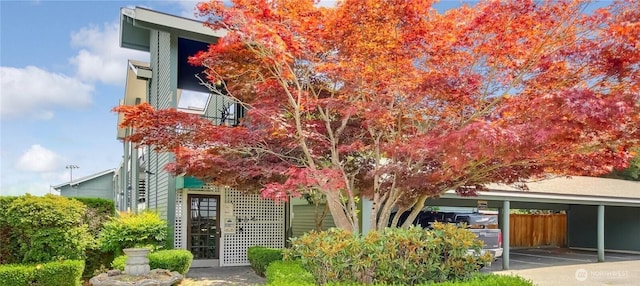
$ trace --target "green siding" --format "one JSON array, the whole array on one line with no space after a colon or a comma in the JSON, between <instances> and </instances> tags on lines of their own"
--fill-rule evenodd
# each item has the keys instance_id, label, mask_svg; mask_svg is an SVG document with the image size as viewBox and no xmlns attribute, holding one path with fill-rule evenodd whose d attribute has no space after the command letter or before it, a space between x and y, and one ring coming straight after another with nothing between
<instances>
[{"instance_id":1,"label":"green siding","mask_svg":"<svg viewBox=\"0 0 640 286\"><path fill-rule=\"evenodd\" d=\"M222 124L221 120L221 111L226 109L229 105L233 103L234 101L228 97L220 95L216 95L215 92L211 97L206 107L204 116L211 118L214 122L214 124L218 125ZM227 123L230 123L232 118L227 118Z\"/></svg>"},{"instance_id":2,"label":"green siding","mask_svg":"<svg viewBox=\"0 0 640 286\"><path fill-rule=\"evenodd\" d=\"M87 181L82 182L76 185L74 182L73 187L67 185L60 188L60 192L61 196L68 197L76 197L99 198L110 200L114 201L114 196L113 173L109 173Z\"/></svg>"},{"instance_id":3,"label":"green siding","mask_svg":"<svg viewBox=\"0 0 640 286\"><path fill-rule=\"evenodd\" d=\"M292 205L293 219L291 224L292 232L292 237L298 237L311 230L315 230L315 206L307 204L305 205ZM330 213L328 213L323 222L323 230L330 228L335 226L333 219ZM320 210L324 207L320 206Z\"/></svg>"},{"instance_id":4,"label":"green siding","mask_svg":"<svg viewBox=\"0 0 640 286\"><path fill-rule=\"evenodd\" d=\"M607 206L605 209L605 220L604 224L605 230L605 249L611 250L640 251L640 240L636 239L640 236L640 208ZM597 248L597 206L572 205L569 209L568 216L568 247L593 248Z\"/></svg>"},{"instance_id":5,"label":"green siding","mask_svg":"<svg viewBox=\"0 0 640 286\"><path fill-rule=\"evenodd\" d=\"M176 87L175 64L174 53L171 51L172 47L172 38L169 33L161 31L152 31L150 34L151 40L150 55L151 59L150 64L151 68L154 72L154 77L151 79L148 102L153 106L159 109L164 109L176 107ZM150 152L149 157L150 170L154 174L148 174L147 177L148 186L149 208L158 212L161 218L167 220L171 232L169 237L173 237L173 230L175 218L175 178L165 171L165 166L174 160L172 153L162 153Z\"/></svg>"}]
</instances>

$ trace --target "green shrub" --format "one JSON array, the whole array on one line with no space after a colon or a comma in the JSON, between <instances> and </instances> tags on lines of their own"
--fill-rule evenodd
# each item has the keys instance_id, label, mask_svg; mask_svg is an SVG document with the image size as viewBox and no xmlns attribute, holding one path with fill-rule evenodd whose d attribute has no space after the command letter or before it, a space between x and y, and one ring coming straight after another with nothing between
<instances>
[{"instance_id":1,"label":"green shrub","mask_svg":"<svg viewBox=\"0 0 640 286\"><path fill-rule=\"evenodd\" d=\"M81 278L84 266L84 262L79 260L66 260L59 262L58 261L39 264L14 264L0 265L0 285L25 286L69 286L71 285L78 286L82 285Z\"/></svg>"},{"instance_id":2,"label":"green shrub","mask_svg":"<svg viewBox=\"0 0 640 286\"><path fill-rule=\"evenodd\" d=\"M30 286L33 280L35 268L35 265L6 264L7 265L0 265L0 285Z\"/></svg>"},{"instance_id":3,"label":"green shrub","mask_svg":"<svg viewBox=\"0 0 640 286\"><path fill-rule=\"evenodd\" d=\"M299 258L303 267L312 273L316 280L320 284L324 284L330 281L357 282L358 278L354 273L359 260L364 257L362 250L363 243L362 238L340 229L332 228L328 230L320 232L312 231L298 238L291 239L292 245L290 249L285 250L285 256L287 260ZM362 263L367 264L367 260L362 260Z\"/></svg>"},{"instance_id":4,"label":"green shrub","mask_svg":"<svg viewBox=\"0 0 640 286\"><path fill-rule=\"evenodd\" d=\"M532 281L523 278L518 276L501 275L493 274L487 274L485 275L476 275L472 278L466 281L458 282L454 281L450 281L439 283L433 284L431 285L438 286L483 286L487 285L498 286L531 286L533 285Z\"/></svg>"},{"instance_id":5,"label":"green shrub","mask_svg":"<svg viewBox=\"0 0 640 286\"><path fill-rule=\"evenodd\" d=\"M114 260L115 256L113 252L105 252L100 249L96 248L90 248L85 251L86 258L84 271L82 275L83 278L90 278L96 275L96 271L109 267L110 263Z\"/></svg>"},{"instance_id":6,"label":"green shrub","mask_svg":"<svg viewBox=\"0 0 640 286\"><path fill-rule=\"evenodd\" d=\"M117 269L123 271L124 271L125 265L125 264L127 257L126 255L122 255L115 258L114 259L111 264L111 266L113 269ZM151 261L150 263L150 268L153 269L153 267L151 267Z\"/></svg>"},{"instance_id":7,"label":"green shrub","mask_svg":"<svg viewBox=\"0 0 640 286\"><path fill-rule=\"evenodd\" d=\"M175 250L162 250L153 252L148 255L149 263L151 269L164 269L172 271L176 271L184 275L189 270L194 256L188 250L173 249ZM115 269L123 271L125 267L126 255L122 255L114 259L111 265Z\"/></svg>"},{"instance_id":8,"label":"green shrub","mask_svg":"<svg viewBox=\"0 0 640 286\"><path fill-rule=\"evenodd\" d=\"M282 249L269 248L261 246L253 246L248 249L247 254L248 259L254 271L259 275L264 277L266 269L269 264L274 261L282 260L283 256Z\"/></svg>"},{"instance_id":9,"label":"green shrub","mask_svg":"<svg viewBox=\"0 0 640 286\"><path fill-rule=\"evenodd\" d=\"M85 212L85 208L83 204L77 201L63 197L51 195L39 197L28 194L12 200L7 209L6 220L11 228L12 235L16 239L19 246L16 255L22 263L54 261L60 259L83 259L85 249L93 243L93 239L89 233L87 227L83 222L82 218Z\"/></svg>"},{"instance_id":10,"label":"green shrub","mask_svg":"<svg viewBox=\"0 0 640 286\"><path fill-rule=\"evenodd\" d=\"M8 221L8 215L7 211L10 205L17 197L9 196L0 196L0 264L19 263L22 259L16 255L19 253L20 246L18 243L18 239L13 231L11 226Z\"/></svg>"},{"instance_id":11,"label":"green shrub","mask_svg":"<svg viewBox=\"0 0 640 286\"><path fill-rule=\"evenodd\" d=\"M137 247L148 247L153 250L158 249L163 247L167 238L168 232L167 222L161 219L157 213L146 210L138 214L123 213L119 216L112 219L105 223L103 228L99 235L98 243L103 251L111 251L118 255L122 254L121 249Z\"/></svg>"},{"instance_id":12,"label":"green shrub","mask_svg":"<svg viewBox=\"0 0 640 286\"><path fill-rule=\"evenodd\" d=\"M115 216L115 206L113 201L99 198L86 198L76 197L72 199L82 202L86 207L86 210L82 220L88 225L89 231L96 241L104 223ZM93 244L85 251L85 267L83 277L88 278L95 275L96 270L102 269L109 266L114 257L114 252L106 251L102 251L97 244Z\"/></svg>"},{"instance_id":13,"label":"green shrub","mask_svg":"<svg viewBox=\"0 0 640 286\"><path fill-rule=\"evenodd\" d=\"M178 272L184 275L189 269L193 260L193 254L187 250L174 249L172 250L165 250L153 252L148 255L150 260L150 266L153 265L152 269L165 269ZM153 263L151 264L151 260Z\"/></svg>"},{"instance_id":14,"label":"green shrub","mask_svg":"<svg viewBox=\"0 0 640 286\"><path fill-rule=\"evenodd\" d=\"M401 281L407 284L415 284L468 279L472 274L477 273L481 265L487 264L491 259L490 255L476 256L467 254L470 249L479 253L483 243L470 231L448 224L434 224L433 230L412 227L408 229L386 229L380 232L370 232L364 237L355 235L339 229L332 229L322 232L312 232L292 240L292 247L285 251L286 260L299 259L303 267L312 273L317 283L324 284L333 281L339 281L343 283L378 283L385 284Z\"/></svg>"},{"instance_id":15,"label":"green shrub","mask_svg":"<svg viewBox=\"0 0 640 286\"><path fill-rule=\"evenodd\" d=\"M265 272L267 280L267 284L278 285L315 285L315 281L313 275L304 269L299 261L274 261L268 265Z\"/></svg>"},{"instance_id":16,"label":"green shrub","mask_svg":"<svg viewBox=\"0 0 640 286\"><path fill-rule=\"evenodd\" d=\"M485 286L489 285L494 286L534 286L531 281L518 276L511 276L491 274L477 274L472 276L469 280L463 281L450 281L435 283L428 283L414 284L420 286ZM326 286L361 286L361 283L330 282ZM394 282L392 283L379 283L367 284L370 286L396 286L409 285L401 282Z\"/></svg>"},{"instance_id":17,"label":"green shrub","mask_svg":"<svg viewBox=\"0 0 640 286\"><path fill-rule=\"evenodd\" d=\"M83 221L88 225L90 233L97 238L102 228L104 223L116 215L114 201L98 198L86 198L76 197L71 199L73 199L78 201L85 205L86 209L85 213L83 216Z\"/></svg>"}]
</instances>

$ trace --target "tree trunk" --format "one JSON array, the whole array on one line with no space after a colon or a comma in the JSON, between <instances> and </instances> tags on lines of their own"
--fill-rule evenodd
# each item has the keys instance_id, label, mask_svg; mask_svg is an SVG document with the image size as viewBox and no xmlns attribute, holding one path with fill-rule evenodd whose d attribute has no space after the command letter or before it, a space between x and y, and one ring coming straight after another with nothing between
<instances>
[{"instance_id":1,"label":"tree trunk","mask_svg":"<svg viewBox=\"0 0 640 286\"><path fill-rule=\"evenodd\" d=\"M329 208L328 204L324 204L324 206L322 212L319 212L319 207L320 203L319 200L314 200L315 210L314 216L315 224L315 228L318 232L323 230L323 226L324 220L326 217Z\"/></svg>"},{"instance_id":2,"label":"tree trunk","mask_svg":"<svg viewBox=\"0 0 640 286\"><path fill-rule=\"evenodd\" d=\"M373 196L372 203L372 208L369 220L370 220L370 230L377 230L377 221L380 210L380 208L379 207L383 198L380 194L376 192ZM363 219L363 224L364 222L364 217Z\"/></svg>"},{"instance_id":3,"label":"tree trunk","mask_svg":"<svg viewBox=\"0 0 640 286\"><path fill-rule=\"evenodd\" d=\"M334 192L326 192L327 204L332 215L336 227L340 228L353 233L358 233L359 230L358 227L353 225L352 222L347 215L347 213L352 213L345 209L347 208L341 202L339 196Z\"/></svg>"},{"instance_id":4,"label":"tree trunk","mask_svg":"<svg viewBox=\"0 0 640 286\"><path fill-rule=\"evenodd\" d=\"M399 208L395 215L394 216L391 223L390 227L397 227L398 225L399 219L402 214L407 211L407 208Z\"/></svg>"},{"instance_id":5,"label":"tree trunk","mask_svg":"<svg viewBox=\"0 0 640 286\"><path fill-rule=\"evenodd\" d=\"M413 224L413 222L424 206L425 202L428 197L427 195L423 195L415 203L411 212L405 221L402 226L402 228L407 228Z\"/></svg>"}]
</instances>

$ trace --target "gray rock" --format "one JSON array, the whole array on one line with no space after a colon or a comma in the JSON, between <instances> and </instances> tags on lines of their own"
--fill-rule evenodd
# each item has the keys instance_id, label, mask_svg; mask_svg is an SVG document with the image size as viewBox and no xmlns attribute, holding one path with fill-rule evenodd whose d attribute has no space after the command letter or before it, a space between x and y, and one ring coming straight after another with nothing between
<instances>
[{"instance_id":1,"label":"gray rock","mask_svg":"<svg viewBox=\"0 0 640 286\"><path fill-rule=\"evenodd\" d=\"M170 286L182 281L184 277L176 271L172 272L162 269L155 269L150 271L148 275L132 275L120 273L121 274L115 274L117 270L101 274L93 277L88 281L94 286Z\"/></svg>"}]
</instances>

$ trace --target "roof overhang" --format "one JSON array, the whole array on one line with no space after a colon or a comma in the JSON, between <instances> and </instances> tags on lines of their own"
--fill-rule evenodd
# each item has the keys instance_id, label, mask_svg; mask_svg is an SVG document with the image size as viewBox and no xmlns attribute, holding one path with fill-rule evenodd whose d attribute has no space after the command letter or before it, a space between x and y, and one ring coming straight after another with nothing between
<instances>
[{"instance_id":1,"label":"roof overhang","mask_svg":"<svg viewBox=\"0 0 640 286\"><path fill-rule=\"evenodd\" d=\"M514 192L510 191L493 190L487 191L480 191L477 196L465 197L457 195L452 189L444 194L439 198L448 199L477 200L508 201L519 202L531 202L549 204L582 205L596 205L621 206L640 207L640 199L619 198L611 197L587 196L539 193L524 191L518 191Z\"/></svg>"},{"instance_id":2,"label":"roof overhang","mask_svg":"<svg viewBox=\"0 0 640 286\"><path fill-rule=\"evenodd\" d=\"M108 174L115 175L116 171L115 169L109 169L104 171L87 176L79 178L75 180L57 185L51 187L54 189L58 190L65 186L74 186L84 182L89 181L94 179Z\"/></svg>"},{"instance_id":3,"label":"roof overhang","mask_svg":"<svg viewBox=\"0 0 640 286\"><path fill-rule=\"evenodd\" d=\"M210 43L215 43L217 39L225 36L227 32L224 30L213 30L205 26L203 22L167 14L139 7L133 8L121 8L120 21L120 46L126 48L149 52L150 50L150 31L155 30L169 32L178 37Z\"/></svg>"},{"instance_id":4,"label":"roof overhang","mask_svg":"<svg viewBox=\"0 0 640 286\"><path fill-rule=\"evenodd\" d=\"M528 190L520 190L511 186L495 184L491 184L487 186L490 191L481 191L477 192L477 196L467 197L460 196L453 190L448 191L441 196L442 199L469 200L508 201L523 203L578 205L595 205L640 207L640 182L628 181L604 178L575 176L573 177L558 177L545 180L527 183Z\"/></svg>"}]
</instances>

